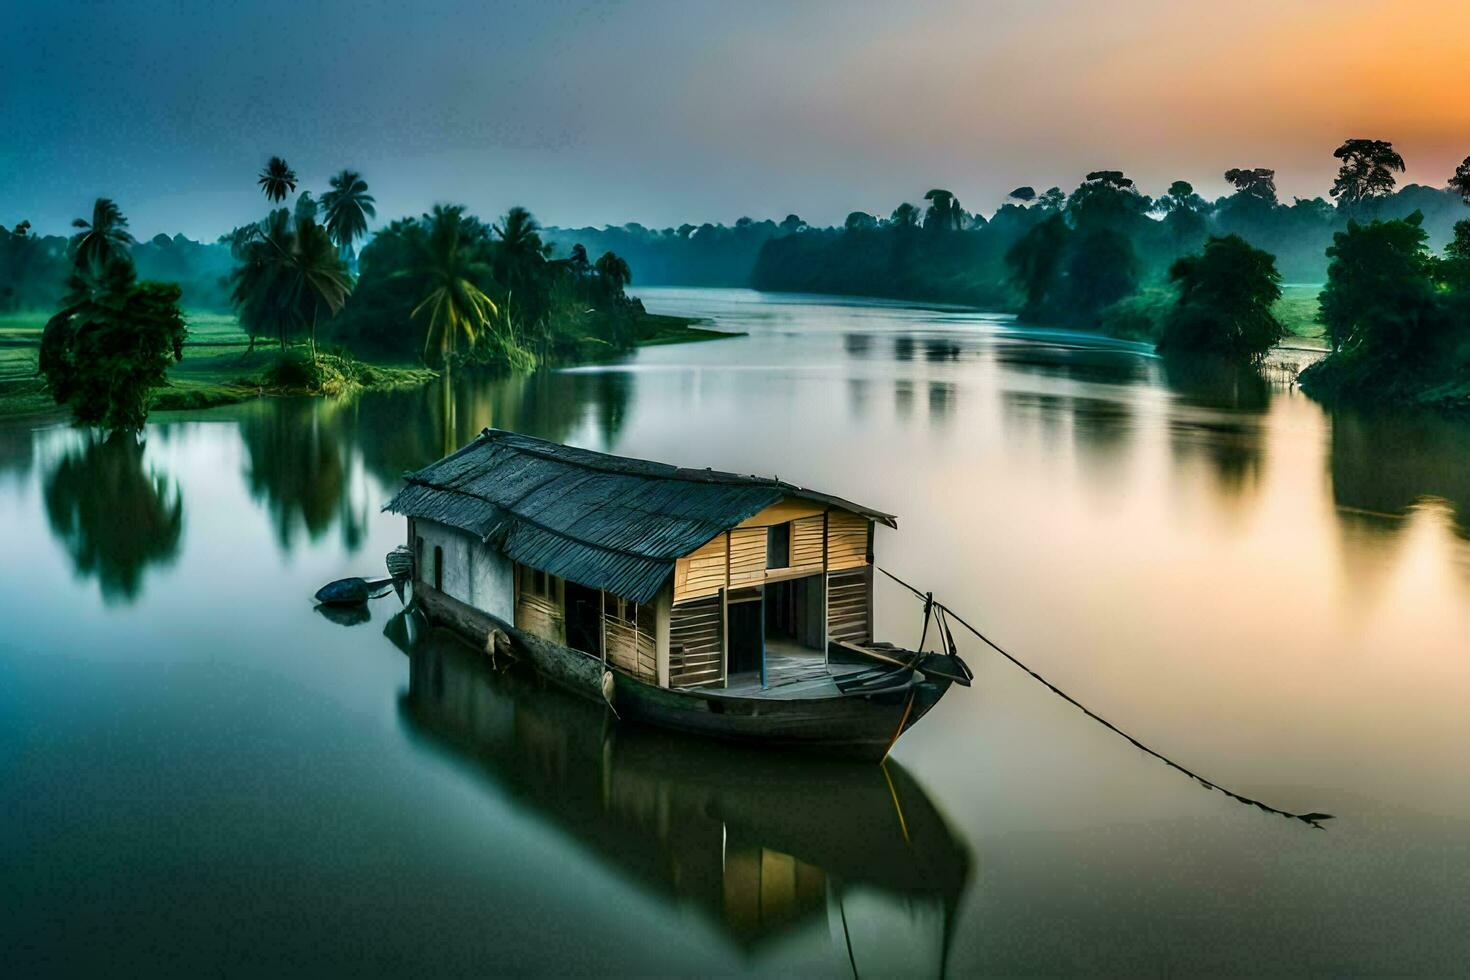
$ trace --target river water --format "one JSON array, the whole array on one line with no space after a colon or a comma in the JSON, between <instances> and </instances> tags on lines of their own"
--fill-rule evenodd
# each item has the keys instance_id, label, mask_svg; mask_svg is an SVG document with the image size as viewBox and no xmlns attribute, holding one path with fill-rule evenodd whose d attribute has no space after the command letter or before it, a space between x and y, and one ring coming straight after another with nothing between
<instances>
[{"instance_id":1,"label":"river water","mask_svg":"<svg viewBox=\"0 0 1470 980\"><path fill-rule=\"evenodd\" d=\"M798 973L845 976L1052 972L1454 972L1470 957L1463 921L1470 878L1470 429L1430 417L1331 415L1286 385L1169 366L1133 347L1073 334L1027 331L996 315L731 290L645 290L650 309L707 316L739 339L644 349L625 362L506 380L461 382L448 420L436 389L371 395L346 402L275 400L153 421L141 447L56 426L0 428L0 517L8 554L0 580L0 944L9 969L277 973ZM312 609L314 588L341 575L378 573L403 524L379 511L402 471L425 464L488 425L680 464L775 475L900 515L877 539L878 563L935 594L1082 702L1218 784L1291 810L1335 813L1322 830L1243 806L1145 756L964 635L958 641L976 675L900 741L884 769L740 755L617 726L597 710L413 628L390 595L342 622ZM879 635L913 644L921 613L894 585L878 587Z\"/></svg>"}]
</instances>

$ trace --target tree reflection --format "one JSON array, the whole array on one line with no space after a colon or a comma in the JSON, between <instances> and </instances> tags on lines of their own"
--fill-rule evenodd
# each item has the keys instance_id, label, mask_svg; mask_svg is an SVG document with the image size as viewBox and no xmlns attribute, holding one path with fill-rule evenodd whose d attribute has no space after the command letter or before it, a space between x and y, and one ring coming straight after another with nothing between
<instances>
[{"instance_id":1,"label":"tree reflection","mask_svg":"<svg viewBox=\"0 0 1470 980\"><path fill-rule=\"evenodd\" d=\"M258 403L240 421L240 435L249 457L244 477L251 496L266 503L281 548L290 551L295 545L299 534L304 533L309 540L317 540L340 520L344 544L349 552L357 550L364 536L366 515L357 512L349 498L347 453L342 432L349 414L344 403L317 399L275 399Z\"/></svg>"},{"instance_id":2,"label":"tree reflection","mask_svg":"<svg viewBox=\"0 0 1470 980\"><path fill-rule=\"evenodd\" d=\"M1372 414L1340 411L1331 418L1330 465L1333 498L1343 520L1382 529L1399 526L1399 519L1426 500L1445 501L1455 535L1470 541L1470 425L1429 413Z\"/></svg>"},{"instance_id":3,"label":"tree reflection","mask_svg":"<svg viewBox=\"0 0 1470 980\"><path fill-rule=\"evenodd\" d=\"M318 540L336 525L349 552L355 551L364 540L373 503L355 491L351 476L357 464L383 484L394 485L405 472L416 470L468 443L485 427L507 428L561 442L590 422L606 448L614 445L624 426L632 396L633 374L619 370L590 370L498 377L461 373L450 390L434 384L393 391L371 392L347 399L268 399L247 406L238 423L248 459L244 475L250 495L266 505L280 546L289 551L302 539Z\"/></svg>"},{"instance_id":4,"label":"tree reflection","mask_svg":"<svg viewBox=\"0 0 1470 980\"><path fill-rule=\"evenodd\" d=\"M634 375L623 370L598 370L578 371L543 371L528 375L503 376L459 375L447 404L438 385L366 395L358 399L351 414L351 433L368 471L386 483L393 483L405 472L421 468L451 451L468 443L485 427L508 429L562 442L586 421L593 422L605 448L615 444L623 428L632 398Z\"/></svg>"},{"instance_id":5,"label":"tree reflection","mask_svg":"<svg viewBox=\"0 0 1470 980\"><path fill-rule=\"evenodd\" d=\"M1264 467L1263 438L1263 418L1271 399L1271 386L1257 369L1210 358L1167 358L1163 363L1165 381L1179 402L1170 419L1170 443L1177 462L1198 458L1207 460L1220 488L1233 499L1241 500L1260 483Z\"/></svg>"},{"instance_id":6,"label":"tree reflection","mask_svg":"<svg viewBox=\"0 0 1470 980\"><path fill-rule=\"evenodd\" d=\"M141 593L145 569L150 565L167 565L176 557L181 541L183 510L180 490L166 477L144 470L144 445L131 435L116 433L107 438L91 437L78 449L68 452L48 475L44 485L45 506L53 534L61 542L79 575L96 577L105 602L133 602Z\"/></svg>"}]
</instances>

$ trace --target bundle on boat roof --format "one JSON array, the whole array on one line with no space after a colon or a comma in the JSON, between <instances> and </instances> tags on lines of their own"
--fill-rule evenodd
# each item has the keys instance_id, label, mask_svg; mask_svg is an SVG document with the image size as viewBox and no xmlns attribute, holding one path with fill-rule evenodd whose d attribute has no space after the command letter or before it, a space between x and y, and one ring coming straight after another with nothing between
<instances>
[{"instance_id":1,"label":"bundle on boat roof","mask_svg":"<svg viewBox=\"0 0 1470 980\"><path fill-rule=\"evenodd\" d=\"M673 571L675 561L787 496L843 509L896 528L895 517L836 497L800 488L775 479L677 467L571 447L507 431L486 428L470 445L406 477L406 484L383 509L459 528L502 550L512 560L640 603L650 601Z\"/></svg>"}]
</instances>

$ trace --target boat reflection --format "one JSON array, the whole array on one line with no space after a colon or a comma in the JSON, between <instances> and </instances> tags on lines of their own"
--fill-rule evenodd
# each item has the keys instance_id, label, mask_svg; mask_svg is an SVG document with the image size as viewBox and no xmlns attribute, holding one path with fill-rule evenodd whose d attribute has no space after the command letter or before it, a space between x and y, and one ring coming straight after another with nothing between
<instances>
[{"instance_id":1,"label":"boat reflection","mask_svg":"<svg viewBox=\"0 0 1470 980\"><path fill-rule=\"evenodd\" d=\"M517 668L496 670L478 653L447 633L423 630L415 614L398 614L384 632L410 656L409 690L400 699L400 716L408 728L474 765L487 780L577 841L591 855L645 891L697 912L739 948L751 954L804 929L822 931L858 972L942 973L955 914L970 877L971 856L914 779L893 761L879 766L737 751L715 743L684 741L614 721L604 708L547 687Z\"/></svg>"}]
</instances>

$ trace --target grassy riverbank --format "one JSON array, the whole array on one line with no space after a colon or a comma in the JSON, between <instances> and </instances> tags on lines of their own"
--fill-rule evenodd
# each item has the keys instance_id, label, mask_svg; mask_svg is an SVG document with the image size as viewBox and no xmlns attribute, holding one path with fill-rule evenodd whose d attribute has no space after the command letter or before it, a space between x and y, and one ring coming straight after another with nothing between
<instances>
[{"instance_id":1,"label":"grassy riverbank","mask_svg":"<svg viewBox=\"0 0 1470 980\"><path fill-rule=\"evenodd\" d=\"M249 340L234 315L191 310L186 314L189 330L183 360L170 367L167 386L153 393L152 410L190 410L234 403L261 396L288 395L344 395L360 390L379 390L422 385L439 375L416 361L361 360L326 350L319 376L311 380L277 368L282 362L278 348L266 342L249 351ZM48 315L40 311L0 315L0 420L61 415L35 371L41 333ZM697 327L693 318L648 314L643 317L638 346L693 342L726 338L732 334Z\"/></svg>"}]
</instances>

